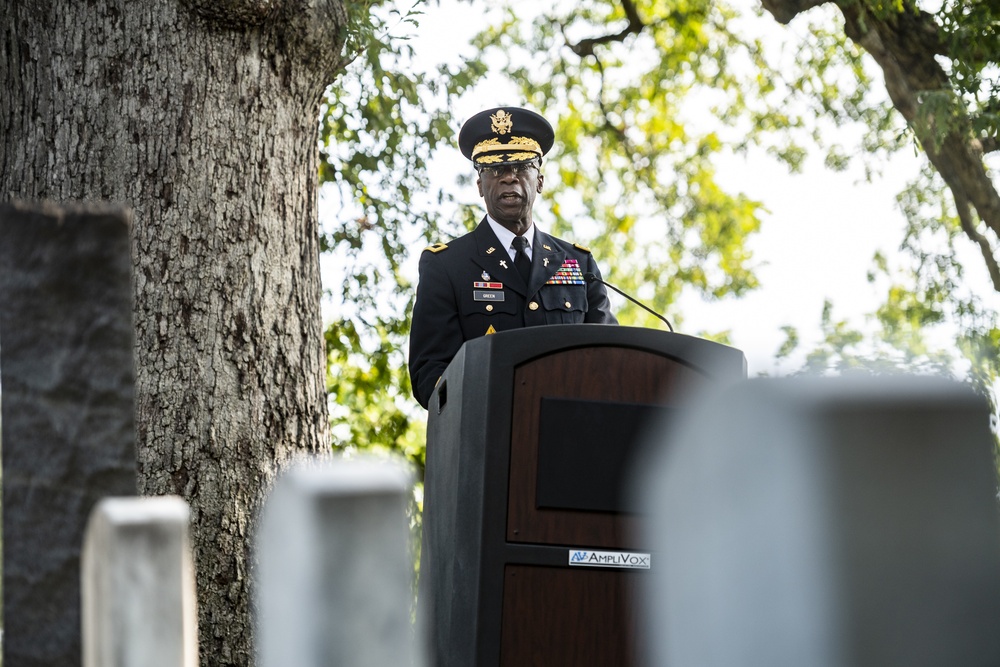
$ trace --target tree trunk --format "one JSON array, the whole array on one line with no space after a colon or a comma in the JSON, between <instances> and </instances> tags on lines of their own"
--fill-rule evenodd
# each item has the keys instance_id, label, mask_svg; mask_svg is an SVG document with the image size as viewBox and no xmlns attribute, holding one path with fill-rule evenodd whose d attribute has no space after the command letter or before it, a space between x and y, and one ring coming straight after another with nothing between
<instances>
[{"instance_id":1,"label":"tree trunk","mask_svg":"<svg viewBox=\"0 0 1000 667\"><path fill-rule=\"evenodd\" d=\"M226 2L155 0L4 0L0 9L0 197L33 200L108 200L134 209L133 257L135 305L139 490L145 494L180 494L191 503L200 613L202 665L251 664L248 549L257 507L276 470L297 452L318 452L327 447L316 208L318 103L338 68L346 17L342 0L230 0Z\"/></svg>"}]
</instances>

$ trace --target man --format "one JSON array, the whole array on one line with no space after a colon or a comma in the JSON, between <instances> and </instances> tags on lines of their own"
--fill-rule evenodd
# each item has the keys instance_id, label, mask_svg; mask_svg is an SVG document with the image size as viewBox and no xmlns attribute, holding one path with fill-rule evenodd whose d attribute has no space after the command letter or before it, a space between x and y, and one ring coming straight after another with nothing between
<instances>
[{"instance_id":1,"label":"man","mask_svg":"<svg viewBox=\"0 0 1000 667\"><path fill-rule=\"evenodd\" d=\"M554 133L549 123L539 114L514 106L481 111L466 122L459 135L459 147L478 172L477 184L488 214L474 231L448 243L438 243L424 250L419 263L419 282L412 317L409 364L413 393L425 409L438 380L465 340L528 326L585 322L617 324L603 284L584 280L586 273L601 274L589 250L542 233L533 225L532 210L536 195L542 191L541 159L553 145Z\"/></svg>"}]
</instances>

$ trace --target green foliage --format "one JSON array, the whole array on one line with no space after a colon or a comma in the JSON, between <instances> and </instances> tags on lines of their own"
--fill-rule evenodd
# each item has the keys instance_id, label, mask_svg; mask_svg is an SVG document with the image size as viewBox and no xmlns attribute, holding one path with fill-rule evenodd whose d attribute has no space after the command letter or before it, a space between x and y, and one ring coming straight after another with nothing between
<instances>
[{"instance_id":1,"label":"green foliage","mask_svg":"<svg viewBox=\"0 0 1000 667\"><path fill-rule=\"evenodd\" d=\"M395 336L386 330L367 331L361 336L351 320L332 323L325 332L328 358L328 393L333 429L334 446L339 449L384 452L393 450L403 454L422 473L424 462L423 450L419 430L420 422L414 422L409 408L409 384L406 371L397 364L398 351L392 341ZM362 339L377 336L373 350Z\"/></svg>"},{"instance_id":2,"label":"green foliage","mask_svg":"<svg viewBox=\"0 0 1000 667\"><path fill-rule=\"evenodd\" d=\"M1000 7L997 3L979 0L949 0L942 4L936 15L940 28L941 38L949 59L950 80L955 90L969 103L974 126L984 134L997 137L1000 90L1000 72L996 69L1000 55Z\"/></svg>"},{"instance_id":3,"label":"green foliage","mask_svg":"<svg viewBox=\"0 0 1000 667\"><path fill-rule=\"evenodd\" d=\"M403 11L387 2L348 4L354 18L351 45L356 56L336 84L328 90L319 126L321 200L339 208L323 218L321 248L336 263L330 273L339 277L339 292L327 292L338 308L325 333L328 363L328 387L335 449L391 451L402 453L423 472L423 416L411 398L404 351L409 328L408 314L412 303L413 286L402 268L413 247L421 248L444 233L436 209L451 200L447 193L430 193L426 167L436 147L454 137L449 102L469 85L468 77L417 72L406 36L416 25L421 13L414 8Z\"/></svg>"}]
</instances>

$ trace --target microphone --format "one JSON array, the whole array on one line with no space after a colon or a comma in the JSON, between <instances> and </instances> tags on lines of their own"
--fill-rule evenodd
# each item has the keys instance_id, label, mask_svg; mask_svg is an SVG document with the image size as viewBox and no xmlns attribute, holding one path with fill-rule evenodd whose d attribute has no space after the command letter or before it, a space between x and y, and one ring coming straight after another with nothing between
<instances>
[{"instance_id":1,"label":"microphone","mask_svg":"<svg viewBox=\"0 0 1000 667\"><path fill-rule=\"evenodd\" d=\"M583 275L587 283L598 282L610 288L644 309L658 318L666 324L671 333L675 331L669 321L662 315L658 313L639 301L613 285L597 277L596 273L588 272Z\"/></svg>"}]
</instances>

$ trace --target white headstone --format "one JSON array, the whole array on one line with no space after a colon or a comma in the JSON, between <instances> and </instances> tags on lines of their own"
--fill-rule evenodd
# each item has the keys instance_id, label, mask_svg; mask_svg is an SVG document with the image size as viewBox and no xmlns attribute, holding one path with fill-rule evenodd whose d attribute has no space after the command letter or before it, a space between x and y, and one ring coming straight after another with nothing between
<instances>
[{"instance_id":1,"label":"white headstone","mask_svg":"<svg viewBox=\"0 0 1000 667\"><path fill-rule=\"evenodd\" d=\"M196 597L193 566L188 534L189 510L185 500L171 497L111 498L100 501L93 509L88 523L82 557L82 593L83 667L196 667L198 663Z\"/></svg>"},{"instance_id":2,"label":"white headstone","mask_svg":"<svg viewBox=\"0 0 1000 667\"><path fill-rule=\"evenodd\" d=\"M689 417L663 436L663 445L641 473L653 550L653 587L647 598L653 665L674 667L881 667L939 667L1000 665L1000 520L996 499L997 480L987 403L962 384L927 377L755 379L723 391L700 403Z\"/></svg>"},{"instance_id":3,"label":"white headstone","mask_svg":"<svg viewBox=\"0 0 1000 667\"><path fill-rule=\"evenodd\" d=\"M411 621L413 605L413 566L406 509L412 483L410 472L400 464L366 459L345 459L297 465L278 479L264 509L257 544L259 571L256 600L259 667L387 667L419 665Z\"/></svg>"}]
</instances>

